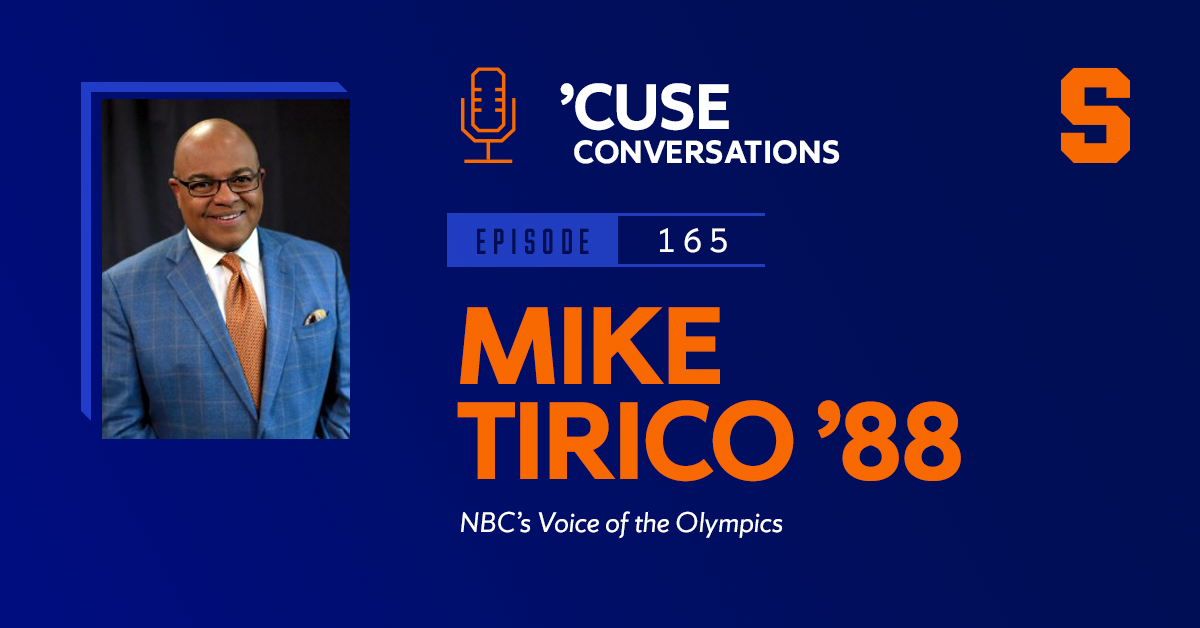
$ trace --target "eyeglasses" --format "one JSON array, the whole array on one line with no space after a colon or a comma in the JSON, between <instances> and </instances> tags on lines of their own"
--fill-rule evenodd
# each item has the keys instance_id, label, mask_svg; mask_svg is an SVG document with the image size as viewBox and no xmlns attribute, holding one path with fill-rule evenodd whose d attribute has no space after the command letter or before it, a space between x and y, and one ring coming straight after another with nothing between
<instances>
[{"instance_id":1,"label":"eyeglasses","mask_svg":"<svg viewBox=\"0 0 1200 628\"><path fill-rule=\"evenodd\" d=\"M259 173L238 175L224 180L183 181L176 177L172 177L187 189L188 193L193 197L202 198L214 196L218 194L222 183L226 184L231 191L239 194L253 191L259 188L262 177L261 169Z\"/></svg>"}]
</instances>

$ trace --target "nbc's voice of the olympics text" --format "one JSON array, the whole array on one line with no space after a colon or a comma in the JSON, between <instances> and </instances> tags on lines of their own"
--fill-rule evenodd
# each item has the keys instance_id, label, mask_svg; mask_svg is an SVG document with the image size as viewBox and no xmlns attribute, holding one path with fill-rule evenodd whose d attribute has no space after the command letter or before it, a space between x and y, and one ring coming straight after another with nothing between
<instances>
[{"instance_id":1,"label":"nbc's voice of the olympics text","mask_svg":"<svg viewBox=\"0 0 1200 628\"><path fill-rule=\"evenodd\" d=\"M628 534L667 534L671 533L703 536L707 538L736 535L738 539L753 535L779 534L783 532L783 520L755 513L753 517L724 517L703 512L684 511L672 517L661 517L648 511L639 513L624 511L620 516L604 519L579 516L574 513L545 512L541 511L527 517L522 511L481 511L469 512L463 511L460 523L460 533L479 533L518 534L541 533L567 535L608 534L623 538Z\"/></svg>"}]
</instances>

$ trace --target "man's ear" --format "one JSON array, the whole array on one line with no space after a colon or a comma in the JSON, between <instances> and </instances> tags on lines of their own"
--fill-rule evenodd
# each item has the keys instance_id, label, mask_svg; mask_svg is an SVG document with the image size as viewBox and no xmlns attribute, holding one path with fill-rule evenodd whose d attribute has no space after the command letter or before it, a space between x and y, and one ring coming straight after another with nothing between
<instances>
[{"instance_id":1,"label":"man's ear","mask_svg":"<svg viewBox=\"0 0 1200 628\"><path fill-rule=\"evenodd\" d=\"M182 190L181 184L173 177L168 179L168 184L171 189L173 194L176 198L177 204L181 204L181 200L179 196Z\"/></svg>"}]
</instances>

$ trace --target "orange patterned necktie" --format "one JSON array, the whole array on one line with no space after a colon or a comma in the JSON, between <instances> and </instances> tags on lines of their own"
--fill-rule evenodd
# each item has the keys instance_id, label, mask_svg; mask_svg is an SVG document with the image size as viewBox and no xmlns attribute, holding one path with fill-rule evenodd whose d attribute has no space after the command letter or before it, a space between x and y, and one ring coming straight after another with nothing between
<instances>
[{"instance_id":1,"label":"orange patterned necktie","mask_svg":"<svg viewBox=\"0 0 1200 628\"><path fill-rule=\"evenodd\" d=\"M240 260L236 253L228 253L220 261L220 265L229 269L233 274L228 287L225 310L227 327L251 393L256 409L260 409L260 403L265 341L265 324L257 296L249 281L242 272Z\"/></svg>"}]
</instances>

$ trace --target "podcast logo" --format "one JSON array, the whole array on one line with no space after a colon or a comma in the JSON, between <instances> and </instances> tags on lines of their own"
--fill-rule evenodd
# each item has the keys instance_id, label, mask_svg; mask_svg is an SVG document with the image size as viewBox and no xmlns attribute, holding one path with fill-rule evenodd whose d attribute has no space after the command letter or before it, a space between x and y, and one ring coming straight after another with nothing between
<instances>
[{"instance_id":1,"label":"podcast logo","mask_svg":"<svg viewBox=\"0 0 1200 628\"><path fill-rule=\"evenodd\" d=\"M471 103L470 124L475 134L467 129L466 99L460 99L460 130L475 143L482 143L486 145L486 159L466 159L463 163L512 163L512 159L492 159L491 152L492 144L505 142L515 132L515 98L511 100L511 104L506 104L507 90L505 73L499 67L478 67L471 75ZM485 94L496 96L493 98L484 98ZM509 131L501 135L507 125Z\"/></svg>"}]
</instances>

